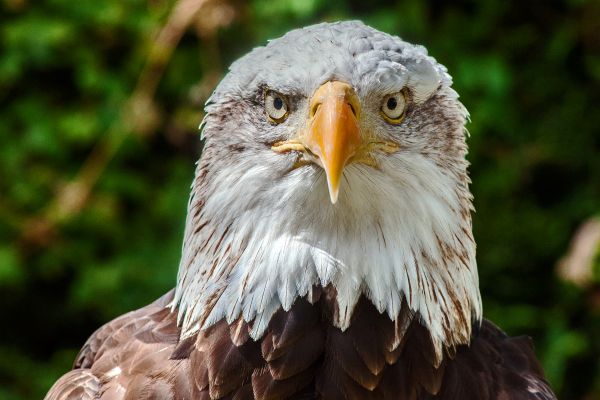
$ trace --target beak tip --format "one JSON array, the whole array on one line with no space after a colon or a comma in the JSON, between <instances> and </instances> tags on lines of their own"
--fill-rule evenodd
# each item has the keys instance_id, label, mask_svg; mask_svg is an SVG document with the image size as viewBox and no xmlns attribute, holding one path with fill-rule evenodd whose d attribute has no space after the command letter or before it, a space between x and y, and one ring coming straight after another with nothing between
<instances>
[{"instance_id":1,"label":"beak tip","mask_svg":"<svg viewBox=\"0 0 600 400\"><path fill-rule=\"evenodd\" d=\"M335 189L330 187L329 189L330 199L332 204L335 205L337 202L339 193L339 189Z\"/></svg>"}]
</instances>

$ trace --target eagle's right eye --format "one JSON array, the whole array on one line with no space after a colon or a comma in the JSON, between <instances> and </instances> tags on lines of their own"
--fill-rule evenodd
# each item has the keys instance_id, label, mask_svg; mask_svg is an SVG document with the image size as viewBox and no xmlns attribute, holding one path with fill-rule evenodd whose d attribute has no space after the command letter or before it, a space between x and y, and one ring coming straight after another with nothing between
<instances>
[{"instance_id":1,"label":"eagle's right eye","mask_svg":"<svg viewBox=\"0 0 600 400\"><path fill-rule=\"evenodd\" d=\"M265 95L265 109L268 116L271 122L277 123L281 123L286 119L289 113L289 107L286 98L282 95L274 91L268 90Z\"/></svg>"},{"instance_id":2,"label":"eagle's right eye","mask_svg":"<svg viewBox=\"0 0 600 400\"><path fill-rule=\"evenodd\" d=\"M381 110L383 116L386 121L392 124L397 124L401 123L404 117L405 110L406 106L406 97L404 92L402 91L396 93L385 96L382 103Z\"/></svg>"}]
</instances>

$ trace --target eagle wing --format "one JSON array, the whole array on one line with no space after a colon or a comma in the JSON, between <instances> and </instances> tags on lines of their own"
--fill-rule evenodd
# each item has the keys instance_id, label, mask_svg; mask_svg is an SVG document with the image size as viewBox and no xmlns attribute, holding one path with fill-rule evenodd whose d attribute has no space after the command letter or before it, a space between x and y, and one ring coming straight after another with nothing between
<instances>
[{"instance_id":1,"label":"eagle wing","mask_svg":"<svg viewBox=\"0 0 600 400\"><path fill-rule=\"evenodd\" d=\"M100 382L98 378L91 373L89 369L75 369L62 376L52 387L46 397L47 400L89 400L96 399L100 391Z\"/></svg>"}]
</instances>

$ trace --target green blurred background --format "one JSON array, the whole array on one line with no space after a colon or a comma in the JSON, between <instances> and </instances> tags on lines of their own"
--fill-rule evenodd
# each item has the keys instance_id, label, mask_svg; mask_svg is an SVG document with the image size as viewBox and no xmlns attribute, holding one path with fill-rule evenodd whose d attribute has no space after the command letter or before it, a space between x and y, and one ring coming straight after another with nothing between
<instances>
[{"instance_id":1,"label":"green blurred background","mask_svg":"<svg viewBox=\"0 0 600 400\"><path fill-rule=\"evenodd\" d=\"M424 46L454 75L455 87L471 114L470 159L476 210L474 222L485 314L512 335L532 335L551 384L562 399L600 399L600 219L600 2L579 0L553 1L444 1L254 0L247 2L220 0L0 0L0 399L38 399L71 364L80 346L97 327L115 316L151 302L174 285L180 251L189 186L201 147L197 127L203 115L202 105L229 63L252 48L293 28L321 21L355 18Z\"/></svg>"}]
</instances>

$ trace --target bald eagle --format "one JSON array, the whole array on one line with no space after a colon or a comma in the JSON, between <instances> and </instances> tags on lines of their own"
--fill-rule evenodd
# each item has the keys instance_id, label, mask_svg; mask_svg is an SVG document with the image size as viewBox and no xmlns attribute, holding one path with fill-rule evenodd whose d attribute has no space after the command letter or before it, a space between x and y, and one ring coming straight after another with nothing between
<instances>
[{"instance_id":1,"label":"bald eagle","mask_svg":"<svg viewBox=\"0 0 600 400\"><path fill-rule=\"evenodd\" d=\"M73 368L52 386L46 399L258 399L555 399L535 356L530 338L511 338L483 317L472 229L465 123L468 115L452 86L450 74L423 48L356 22L326 23L295 30L236 60L207 103L202 132L206 144L192 185L183 249L176 287L154 303L109 322L94 333L80 351Z\"/></svg>"}]
</instances>

